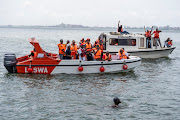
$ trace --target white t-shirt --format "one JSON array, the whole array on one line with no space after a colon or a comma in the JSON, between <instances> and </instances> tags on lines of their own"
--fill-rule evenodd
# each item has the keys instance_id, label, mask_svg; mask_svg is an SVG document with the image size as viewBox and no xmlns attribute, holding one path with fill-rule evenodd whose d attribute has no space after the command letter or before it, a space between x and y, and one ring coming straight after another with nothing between
<instances>
[{"instance_id":1,"label":"white t-shirt","mask_svg":"<svg viewBox=\"0 0 180 120\"><path fill-rule=\"evenodd\" d=\"M84 57L81 57L81 52L82 54L81 47L79 50L78 48L79 60L84 60L85 61L86 60L84 55Z\"/></svg>"}]
</instances>

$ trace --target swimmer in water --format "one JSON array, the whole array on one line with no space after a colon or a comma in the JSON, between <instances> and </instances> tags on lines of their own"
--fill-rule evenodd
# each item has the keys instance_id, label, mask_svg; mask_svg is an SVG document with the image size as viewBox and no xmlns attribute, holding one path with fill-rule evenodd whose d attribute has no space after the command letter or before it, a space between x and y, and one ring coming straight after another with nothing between
<instances>
[{"instance_id":1,"label":"swimmer in water","mask_svg":"<svg viewBox=\"0 0 180 120\"><path fill-rule=\"evenodd\" d=\"M120 99L117 97L116 97L112 100L114 101L114 105L112 105L113 108L117 108L119 104L120 103L121 103Z\"/></svg>"}]
</instances>

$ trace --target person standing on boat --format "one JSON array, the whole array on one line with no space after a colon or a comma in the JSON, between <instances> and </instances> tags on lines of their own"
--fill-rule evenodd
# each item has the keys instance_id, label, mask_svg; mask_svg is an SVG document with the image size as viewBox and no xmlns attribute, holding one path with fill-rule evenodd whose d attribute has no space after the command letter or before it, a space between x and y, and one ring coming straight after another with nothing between
<instances>
[{"instance_id":1,"label":"person standing on boat","mask_svg":"<svg viewBox=\"0 0 180 120\"><path fill-rule=\"evenodd\" d=\"M151 31L147 30L146 35L145 33L146 39L146 41L147 45L146 43L147 47L147 48L151 48Z\"/></svg>"},{"instance_id":2,"label":"person standing on boat","mask_svg":"<svg viewBox=\"0 0 180 120\"><path fill-rule=\"evenodd\" d=\"M108 51L103 55L102 60L105 61L111 61L112 59L110 53L109 55L109 51Z\"/></svg>"},{"instance_id":3,"label":"person standing on boat","mask_svg":"<svg viewBox=\"0 0 180 120\"><path fill-rule=\"evenodd\" d=\"M85 55L86 57L85 51L84 44L81 44L79 50L78 48L79 60L83 60L86 61Z\"/></svg>"},{"instance_id":4,"label":"person standing on boat","mask_svg":"<svg viewBox=\"0 0 180 120\"><path fill-rule=\"evenodd\" d=\"M70 46L71 48L70 44L68 47L67 45L66 54L66 59L71 59L71 53Z\"/></svg>"},{"instance_id":5,"label":"person standing on boat","mask_svg":"<svg viewBox=\"0 0 180 120\"><path fill-rule=\"evenodd\" d=\"M66 48L69 46L70 46L70 41L68 40L67 39Z\"/></svg>"},{"instance_id":6,"label":"person standing on boat","mask_svg":"<svg viewBox=\"0 0 180 120\"><path fill-rule=\"evenodd\" d=\"M73 59L76 59L77 57L77 49L78 47L76 43L75 45L75 40L73 40L71 46L70 51L71 49L71 54Z\"/></svg>"},{"instance_id":7,"label":"person standing on boat","mask_svg":"<svg viewBox=\"0 0 180 120\"><path fill-rule=\"evenodd\" d=\"M155 40L156 48L157 50L157 46L158 42L157 44L158 41L161 48L162 48L159 36L159 33L163 31L159 31L157 27L156 29L157 30L153 32Z\"/></svg>"},{"instance_id":8,"label":"person standing on boat","mask_svg":"<svg viewBox=\"0 0 180 120\"><path fill-rule=\"evenodd\" d=\"M61 39L59 44L57 45L59 49L59 54L61 61L63 58L63 57L65 54L66 47L65 46L63 43L63 39Z\"/></svg>"},{"instance_id":9,"label":"person standing on boat","mask_svg":"<svg viewBox=\"0 0 180 120\"><path fill-rule=\"evenodd\" d=\"M97 45L95 50L94 51L94 60L99 61L101 60L101 51L99 46Z\"/></svg>"},{"instance_id":10,"label":"person standing on boat","mask_svg":"<svg viewBox=\"0 0 180 120\"><path fill-rule=\"evenodd\" d=\"M151 34L153 27L152 25L151 31L147 30L147 32L144 25L145 34L146 38L146 48L151 48L151 35L153 34Z\"/></svg>"},{"instance_id":11,"label":"person standing on boat","mask_svg":"<svg viewBox=\"0 0 180 120\"><path fill-rule=\"evenodd\" d=\"M102 61L104 47L103 42L101 39L99 42L101 53L101 59Z\"/></svg>"},{"instance_id":12,"label":"person standing on boat","mask_svg":"<svg viewBox=\"0 0 180 120\"><path fill-rule=\"evenodd\" d=\"M85 48L87 61L89 61L93 60L92 53L92 43L91 45L89 37L86 41Z\"/></svg>"},{"instance_id":13,"label":"person standing on boat","mask_svg":"<svg viewBox=\"0 0 180 120\"><path fill-rule=\"evenodd\" d=\"M80 39L79 45L83 44L84 45L85 45L85 41L83 37L81 41Z\"/></svg>"}]
</instances>

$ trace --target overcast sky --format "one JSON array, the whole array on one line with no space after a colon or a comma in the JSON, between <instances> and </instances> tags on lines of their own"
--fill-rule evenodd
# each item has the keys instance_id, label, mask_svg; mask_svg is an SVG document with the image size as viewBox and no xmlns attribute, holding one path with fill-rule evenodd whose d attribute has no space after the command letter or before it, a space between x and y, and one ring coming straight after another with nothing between
<instances>
[{"instance_id":1,"label":"overcast sky","mask_svg":"<svg viewBox=\"0 0 180 120\"><path fill-rule=\"evenodd\" d=\"M0 0L0 25L56 25L61 23L70 24L80 24L88 26L104 26L102 27L109 26L116 27L119 19L123 25L130 26L153 26L151 25L163 26L167 25L180 27L180 0Z\"/></svg>"}]
</instances>

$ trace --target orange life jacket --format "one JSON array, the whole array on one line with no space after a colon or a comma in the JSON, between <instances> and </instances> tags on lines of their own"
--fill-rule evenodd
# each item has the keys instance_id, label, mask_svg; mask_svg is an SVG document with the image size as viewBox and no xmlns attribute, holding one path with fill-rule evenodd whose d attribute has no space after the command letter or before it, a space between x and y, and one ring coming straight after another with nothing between
<instances>
[{"instance_id":1,"label":"orange life jacket","mask_svg":"<svg viewBox=\"0 0 180 120\"><path fill-rule=\"evenodd\" d=\"M92 51L92 47L91 43L87 44L89 43L86 43L86 48L85 46L86 51Z\"/></svg>"},{"instance_id":2,"label":"orange life jacket","mask_svg":"<svg viewBox=\"0 0 180 120\"><path fill-rule=\"evenodd\" d=\"M170 41L169 40L167 44L169 45L172 45L172 42Z\"/></svg>"},{"instance_id":3,"label":"orange life jacket","mask_svg":"<svg viewBox=\"0 0 180 120\"><path fill-rule=\"evenodd\" d=\"M81 41L79 42L81 46L82 43L84 46L85 42L84 40L84 42Z\"/></svg>"},{"instance_id":4,"label":"orange life jacket","mask_svg":"<svg viewBox=\"0 0 180 120\"><path fill-rule=\"evenodd\" d=\"M103 48L104 50L103 44L101 44L100 47L102 54L103 52Z\"/></svg>"},{"instance_id":5,"label":"orange life jacket","mask_svg":"<svg viewBox=\"0 0 180 120\"><path fill-rule=\"evenodd\" d=\"M123 32L123 28L121 28L119 27L118 29L118 32ZM119 28L120 28L120 29Z\"/></svg>"},{"instance_id":6,"label":"orange life jacket","mask_svg":"<svg viewBox=\"0 0 180 120\"><path fill-rule=\"evenodd\" d=\"M150 31L148 32L146 32L146 37L151 37L151 35Z\"/></svg>"},{"instance_id":7,"label":"orange life jacket","mask_svg":"<svg viewBox=\"0 0 180 120\"><path fill-rule=\"evenodd\" d=\"M94 59L102 58L101 57L101 50L99 48L98 52L97 49L94 51L96 52L97 51L97 53L95 54L94 55Z\"/></svg>"},{"instance_id":8,"label":"orange life jacket","mask_svg":"<svg viewBox=\"0 0 180 120\"><path fill-rule=\"evenodd\" d=\"M111 60L111 55L110 54L108 56L105 54L105 59L106 61ZM109 57L109 58L108 57Z\"/></svg>"},{"instance_id":9,"label":"orange life jacket","mask_svg":"<svg viewBox=\"0 0 180 120\"><path fill-rule=\"evenodd\" d=\"M155 34L154 35L155 38L159 38L159 32L158 31L154 31Z\"/></svg>"},{"instance_id":10,"label":"orange life jacket","mask_svg":"<svg viewBox=\"0 0 180 120\"><path fill-rule=\"evenodd\" d=\"M73 45L71 43L71 47L70 50L75 52L76 54L77 50L77 44Z\"/></svg>"},{"instance_id":11,"label":"orange life jacket","mask_svg":"<svg viewBox=\"0 0 180 120\"><path fill-rule=\"evenodd\" d=\"M124 51L122 54L119 52L119 58L122 59L127 59L127 57Z\"/></svg>"},{"instance_id":12,"label":"orange life jacket","mask_svg":"<svg viewBox=\"0 0 180 120\"><path fill-rule=\"evenodd\" d=\"M31 51L31 53L34 53L34 56L31 56L31 58L36 58L37 56L37 52Z\"/></svg>"},{"instance_id":13,"label":"orange life jacket","mask_svg":"<svg viewBox=\"0 0 180 120\"><path fill-rule=\"evenodd\" d=\"M59 50L59 54L65 54L66 46L67 45L59 43L58 46Z\"/></svg>"}]
</instances>

